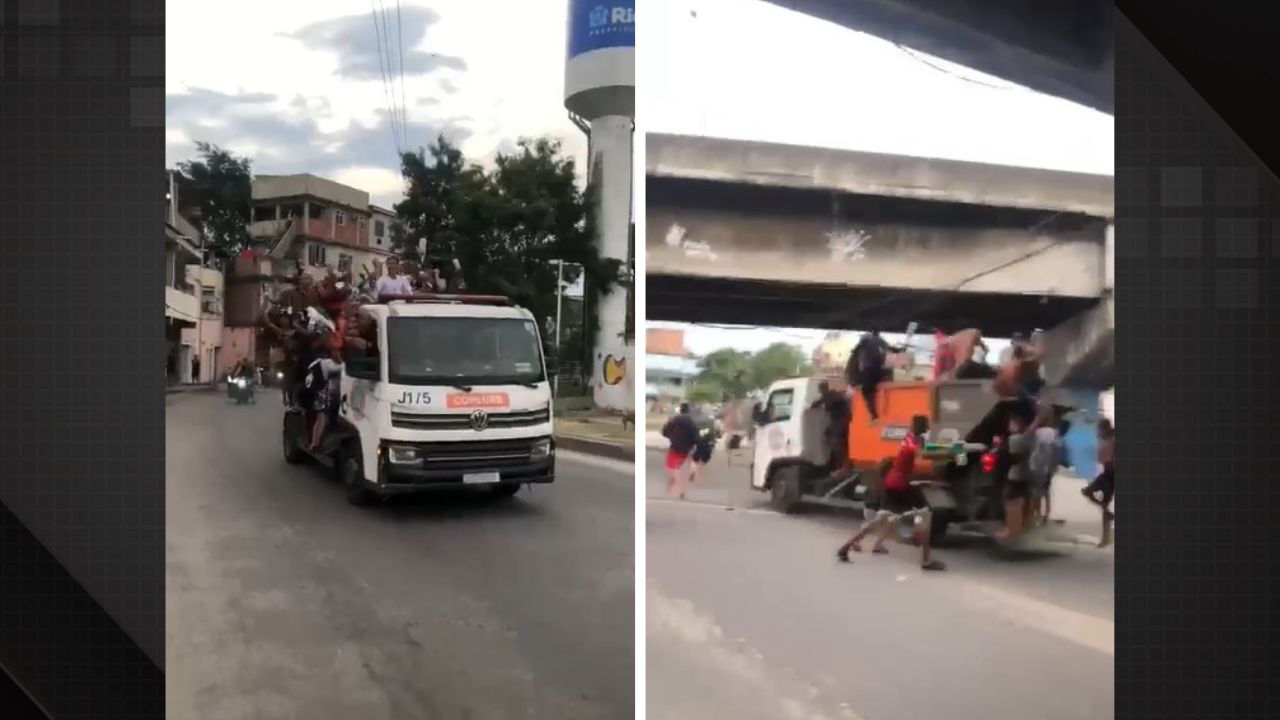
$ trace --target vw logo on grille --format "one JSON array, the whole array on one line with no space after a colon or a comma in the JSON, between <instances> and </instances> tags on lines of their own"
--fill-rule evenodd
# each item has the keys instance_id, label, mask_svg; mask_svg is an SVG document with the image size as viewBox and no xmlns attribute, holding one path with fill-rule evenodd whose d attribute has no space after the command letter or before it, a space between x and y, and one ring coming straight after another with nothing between
<instances>
[{"instance_id":1,"label":"vw logo on grille","mask_svg":"<svg viewBox=\"0 0 1280 720\"><path fill-rule=\"evenodd\" d=\"M477 431L481 431L487 428L489 420L488 414L480 410L476 410L469 417L471 427Z\"/></svg>"}]
</instances>

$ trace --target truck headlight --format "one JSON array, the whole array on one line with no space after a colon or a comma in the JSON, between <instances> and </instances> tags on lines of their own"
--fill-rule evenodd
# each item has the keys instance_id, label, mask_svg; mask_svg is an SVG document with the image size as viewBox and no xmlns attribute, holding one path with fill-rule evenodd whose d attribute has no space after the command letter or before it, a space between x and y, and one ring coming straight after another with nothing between
<instances>
[{"instance_id":1,"label":"truck headlight","mask_svg":"<svg viewBox=\"0 0 1280 720\"><path fill-rule=\"evenodd\" d=\"M533 444L531 448L530 456L532 460L539 460L547 458L551 454L552 448L550 439L542 439Z\"/></svg>"},{"instance_id":2,"label":"truck headlight","mask_svg":"<svg viewBox=\"0 0 1280 720\"><path fill-rule=\"evenodd\" d=\"M390 462L396 464L410 464L420 462L424 456L416 447L391 445L387 447L387 455Z\"/></svg>"}]
</instances>

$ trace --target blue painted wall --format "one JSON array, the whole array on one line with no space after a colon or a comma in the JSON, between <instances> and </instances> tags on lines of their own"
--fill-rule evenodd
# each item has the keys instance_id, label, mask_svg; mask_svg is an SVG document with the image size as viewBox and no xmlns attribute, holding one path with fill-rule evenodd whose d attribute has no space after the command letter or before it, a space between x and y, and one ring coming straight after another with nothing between
<instances>
[{"instance_id":1,"label":"blue painted wall","mask_svg":"<svg viewBox=\"0 0 1280 720\"><path fill-rule=\"evenodd\" d=\"M1072 426L1064 442L1074 473L1091 480L1099 471L1097 460L1097 421L1100 416L1100 391L1089 389L1065 389L1066 398L1074 407L1081 408L1070 416Z\"/></svg>"}]
</instances>

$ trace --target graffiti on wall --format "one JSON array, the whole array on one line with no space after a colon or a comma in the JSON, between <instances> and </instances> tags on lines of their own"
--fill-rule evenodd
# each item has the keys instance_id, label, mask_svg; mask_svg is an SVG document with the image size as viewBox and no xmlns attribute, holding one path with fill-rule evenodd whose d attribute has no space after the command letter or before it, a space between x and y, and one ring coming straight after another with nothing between
<instances>
[{"instance_id":1,"label":"graffiti on wall","mask_svg":"<svg viewBox=\"0 0 1280 720\"><path fill-rule=\"evenodd\" d=\"M866 247L871 238L871 234L859 229L835 231L826 234L827 244L832 262L844 263L860 261L866 257Z\"/></svg>"},{"instance_id":2,"label":"graffiti on wall","mask_svg":"<svg viewBox=\"0 0 1280 720\"><path fill-rule=\"evenodd\" d=\"M689 238L687 229L678 224L673 224L666 233L665 242L670 248L683 250L685 256L689 258L710 260L714 262L720 257L714 252L709 244L703 241L699 241Z\"/></svg>"},{"instance_id":3,"label":"graffiti on wall","mask_svg":"<svg viewBox=\"0 0 1280 720\"><path fill-rule=\"evenodd\" d=\"M626 357L618 358L611 354L605 356L602 366L602 378L606 385L615 386L623 382L626 376Z\"/></svg>"}]
</instances>

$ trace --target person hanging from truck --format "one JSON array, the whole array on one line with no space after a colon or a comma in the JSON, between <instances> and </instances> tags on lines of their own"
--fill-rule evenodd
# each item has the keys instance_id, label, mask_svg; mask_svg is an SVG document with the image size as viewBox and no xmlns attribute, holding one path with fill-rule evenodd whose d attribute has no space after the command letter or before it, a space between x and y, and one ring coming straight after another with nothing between
<instances>
[{"instance_id":1,"label":"person hanging from truck","mask_svg":"<svg viewBox=\"0 0 1280 720\"><path fill-rule=\"evenodd\" d=\"M338 383L342 370L342 358L338 344L331 335L327 340L327 355L313 361L309 368L307 383L312 393L312 410L314 414L311 437L308 448L309 452L318 452L323 441L325 432L330 425L331 415L335 415L338 408Z\"/></svg>"},{"instance_id":2,"label":"person hanging from truck","mask_svg":"<svg viewBox=\"0 0 1280 720\"><path fill-rule=\"evenodd\" d=\"M849 562L849 551L862 552L861 542L874 532L876 539L872 549L873 554L888 554L886 542L900 522L910 519L913 523L913 542L921 548L921 569L928 571L945 571L945 564L931 556L930 530L932 515L919 489L911 484L915 463L921 451L930 424L924 415L914 415L911 420L911 425L879 487L870 491L867 506L868 520L854 536L837 550L837 558L842 562Z\"/></svg>"},{"instance_id":3,"label":"person hanging from truck","mask_svg":"<svg viewBox=\"0 0 1280 720\"><path fill-rule=\"evenodd\" d=\"M852 469L852 462L849 456L849 430L852 410L849 397L844 393L833 389L829 381L823 380L818 384L819 396L810 407L823 409L830 420L825 433L827 442L831 451L831 465L834 473L840 477Z\"/></svg>"},{"instance_id":4,"label":"person hanging from truck","mask_svg":"<svg viewBox=\"0 0 1280 720\"><path fill-rule=\"evenodd\" d=\"M990 377L991 373L990 368L979 358L984 358L989 350L982 337L981 331L975 328L970 328L942 337L935 352L935 379L941 380L956 379L978 379Z\"/></svg>"}]
</instances>

